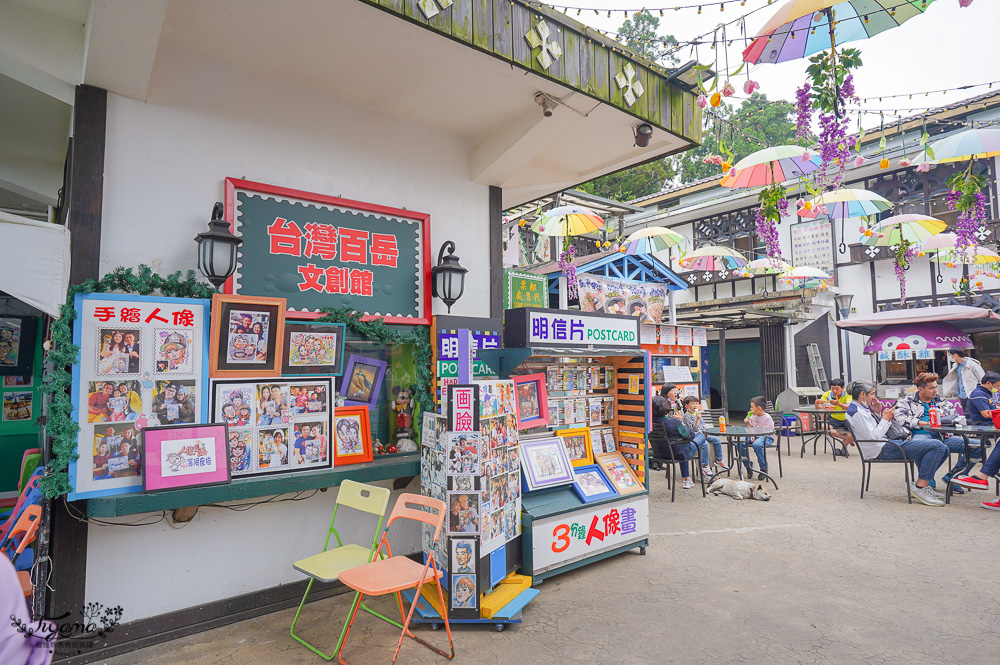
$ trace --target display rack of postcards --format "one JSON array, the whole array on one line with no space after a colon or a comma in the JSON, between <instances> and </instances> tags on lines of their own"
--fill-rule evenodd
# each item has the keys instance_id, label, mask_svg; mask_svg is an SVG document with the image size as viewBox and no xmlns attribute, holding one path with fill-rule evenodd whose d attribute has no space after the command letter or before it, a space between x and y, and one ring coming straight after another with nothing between
<instances>
[{"instance_id":1,"label":"display rack of postcards","mask_svg":"<svg viewBox=\"0 0 1000 665\"><path fill-rule=\"evenodd\" d=\"M648 494L645 450L648 416L645 404L650 384L648 353L639 346L637 318L528 308L506 311L503 349L480 352L480 357L515 383L522 480L522 539L525 574L542 579L636 547L643 551L648 544ZM601 345L573 343L561 332L579 330L581 339L601 340Z\"/></svg>"}]
</instances>

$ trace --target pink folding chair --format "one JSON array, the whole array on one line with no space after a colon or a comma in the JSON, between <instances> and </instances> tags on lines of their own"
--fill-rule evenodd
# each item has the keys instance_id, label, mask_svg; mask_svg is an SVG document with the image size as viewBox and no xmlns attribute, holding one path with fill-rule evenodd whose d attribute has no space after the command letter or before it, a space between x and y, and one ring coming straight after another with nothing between
<instances>
[{"instance_id":1,"label":"pink folding chair","mask_svg":"<svg viewBox=\"0 0 1000 665\"><path fill-rule=\"evenodd\" d=\"M401 616L404 620L401 634L392 659L394 664L405 637L410 637L433 651L451 660L455 654L446 607L440 581L442 573L438 570L433 556L427 556L427 562L422 565L405 556L392 556L387 536L396 519L409 519L434 526L434 543L440 538L446 507L443 501L426 496L404 493L399 496L391 513L373 562L341 572L339 578L341 582L358 593L338 654L338 661L344 665L348 665L341 655L364 596L376 596L396 594ZM435 582L448 638L449 654L413 634L408 627L421 596L421 589L426 582ZM404 612L400 592L410 588L415 588L414 598L408 613ZM380 615L376 616L398 627L397 623ZM379 559L384 545L388 557ZM421 509L426 507L431 513Z\"/></svg>"}]
</instances>

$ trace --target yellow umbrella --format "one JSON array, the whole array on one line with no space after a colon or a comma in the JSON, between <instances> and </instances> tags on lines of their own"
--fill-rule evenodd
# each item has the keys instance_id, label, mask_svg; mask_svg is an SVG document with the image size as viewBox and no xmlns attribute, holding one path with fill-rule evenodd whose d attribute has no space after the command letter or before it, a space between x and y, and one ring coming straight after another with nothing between
<instances>
[{"instance_id":1,"label":"yellow umbrella","mask_svg":"<svg viewBox=\"0 0 1000 665\"><path fill-rule=\"evenodd\" d=\"M566 205L556 207L542 213L539 218L532 225L532 231L541 235L550 236L576 236L596 231L604 227L605 223L603 219L595 213L581 206Z\"/></svg>"}]
</instances>

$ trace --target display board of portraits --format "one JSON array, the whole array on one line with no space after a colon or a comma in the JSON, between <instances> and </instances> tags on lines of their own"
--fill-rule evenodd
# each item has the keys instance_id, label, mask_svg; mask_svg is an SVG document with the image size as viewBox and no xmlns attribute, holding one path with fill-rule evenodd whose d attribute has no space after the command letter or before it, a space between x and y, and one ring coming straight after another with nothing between
<instances>
[{"instance_id":1,"label":"display board of portraits","mask_svg":"<svg viewBox=\"0 0 1000 665\"><path fill-rule=\"evenodd\" d=\"M80 347L80 360L74 365L71 395L74 419L79 423L78 459L69 464L70 481L74 489L67 497L72 500L142 491L141 429L163 425L201 423L207 420L208 376L208 335L211 305L209 300L113 294L76 294L74 304L77 317L73 327L74 344Z\"/></svg>"},{"instance_id":2,"label":"display board of portraits","mask_svg":"<svg viewBox=\"0 0 1000 665\"><path fill-rule=\"evenodd\" d=\"M212 385L212 421L228 425L230 473L233 478L327 468L332 466L331 442L332 402L330 378L295 379L278 378L261 381L231 380L215 380Z\"/></svg>"},{"instance_id":3,"label":"display board of portraits","mask_svg":"<svg viewBox=\"0 0 1000 665\"><path fill-rule=\"evenodd\" d=\"M2 315L0 319L0 376L15 376L20 377L32 375L35 352L35 340L38 321L37 317Z\"/></svg>"}]
</instances>

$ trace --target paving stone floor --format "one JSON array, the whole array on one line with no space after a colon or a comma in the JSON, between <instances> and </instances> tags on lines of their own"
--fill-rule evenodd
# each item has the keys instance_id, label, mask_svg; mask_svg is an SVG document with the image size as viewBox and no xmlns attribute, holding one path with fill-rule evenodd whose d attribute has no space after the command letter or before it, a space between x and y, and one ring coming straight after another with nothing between
<instances>
[{"instance_id":1,"label":"paving stone floor","mask_svg":"<svg viewBox=\"0 0 1000 665\"><path fill-rule=\"evenodd\" d=\"M497 633L480 626L456 626L454 632L457 664L682 663L713 665L736 663L799 664L815 663L883 665L926 662L983 664L1000 662L1000 581L996 560L1000 547L1000 513L980 509L979 502L994 499L994 491L956 497L950 507L938 508L907 504L899 465L876 467L869 495L859 500L860 469L857 457L834 462L829 456L798 458L785 458L785 475L770 502L735 501L725 497L700 498L700 489L681 491L673 504L662 473L653 478L651 501L651 544L645 557L634 551L542 582L540 596L525 609L522 624ZM293 608L106 660L107 665L282 665L322 663L321 659L288 637ZM361 617L344 653L351 664L388 663L398 634L388 625ZM333 646L346 608L343 596L309 605L300 624L302 634ZM448 662L408 639L397 662L418 665ZM446 634L421 627L419 633L431 640L443 640ZM375 600L374 607L390 611L388 602Z\"/></svg>"}]
</instances>

